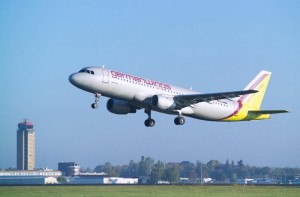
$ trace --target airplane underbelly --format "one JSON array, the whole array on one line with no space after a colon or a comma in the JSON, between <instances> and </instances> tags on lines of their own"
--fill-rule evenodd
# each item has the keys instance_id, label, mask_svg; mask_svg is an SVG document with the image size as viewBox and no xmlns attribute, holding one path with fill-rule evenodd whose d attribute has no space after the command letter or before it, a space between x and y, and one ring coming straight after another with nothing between
<instances>
[{"instance_id":1,"label":"airplane underbelly","mask_svg":"<svg viewBox=\"0 0 300 197\"><path fill-rule=\"evenodd\" d=\"M194 114L190 115L190 116L198 119L209 120L220 120L231 115L234 111L234 106L232 103L228 103L227 105L218 104L200 103L196 105L196 106L194 109Z\"/></svg>"}]
</instances>

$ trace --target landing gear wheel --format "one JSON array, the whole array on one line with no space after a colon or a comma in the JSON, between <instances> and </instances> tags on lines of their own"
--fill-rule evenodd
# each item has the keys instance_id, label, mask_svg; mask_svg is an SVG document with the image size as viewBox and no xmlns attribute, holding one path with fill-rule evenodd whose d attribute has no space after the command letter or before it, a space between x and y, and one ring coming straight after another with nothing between
<instances>
[{"instance_id":1,"label":"landing gear wheel","mask_svg":"<svg viewBox=\"0 0 300 197\"><path fill-rule=\"evenodd\" d=\"M153 127L155 124L155 120L153 119L146 119L144 123L146 127Z\"/></svg>"},{"instance_id":2,"label":"landing gear wheel","mask_svg":"<svg viewBox=\"0 0 300 197\"><path fill-rule=\"evenodd\" d=\"M144 123L146 127L153 127L155 124L155 120L151 118L151 110L149 109L145 109L145 113L148 115L148 119L146 119Z\"/></svg>"},{"instance_id":3,"label":"landing gear wheel","mask_svg":"<svg viewBox=\"0 0 300 197\"><path fill-rule=\"evenodd\" d=\"M177 125L181 125L185 124L185 118L183 117L177 117L174 119L174 123Z\"/></svg>"},{"instance_id":4,"label":"landing gear wheel","mask_svg":"<svg viewBox=\"0 0 300 197\"><path fill-rule=\"evenodd\" d=\"M97 103L93 103L92 105L91 103L91 107L94 109L95 109L99 106L98 105Z\"/></svg>"}]
</instances>

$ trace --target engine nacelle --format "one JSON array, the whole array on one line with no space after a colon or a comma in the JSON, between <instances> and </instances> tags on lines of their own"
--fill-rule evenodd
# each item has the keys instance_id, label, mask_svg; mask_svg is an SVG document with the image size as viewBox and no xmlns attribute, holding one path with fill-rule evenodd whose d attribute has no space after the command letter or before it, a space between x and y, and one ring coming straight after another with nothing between
<instances>
[{"instance_id":1,"label":"engine nacelle","mask_svg":"<svg viewBox=\"0 0 300 197\"><path fill-rule=\"evenodd\" d=\"M107 110L112 113L117 114L121 114L136 113L136 109L127 102L121 100L113 99L109 99L107 102Z\"/></svg>"},{"instance_id":2,"label":"engine nacelle","mask_svg":"<svg viewBox=\"0 0 300 197\"><path fill-rule=\"evenodd\" d=\"M175 108L176 106L176 102L175 104L173 97L170 97L162 95L155 95L152 97L151 104L154 109L161 110L165 111L165 110L169 111L173 111Z\"/></svg>"}]
</instances>

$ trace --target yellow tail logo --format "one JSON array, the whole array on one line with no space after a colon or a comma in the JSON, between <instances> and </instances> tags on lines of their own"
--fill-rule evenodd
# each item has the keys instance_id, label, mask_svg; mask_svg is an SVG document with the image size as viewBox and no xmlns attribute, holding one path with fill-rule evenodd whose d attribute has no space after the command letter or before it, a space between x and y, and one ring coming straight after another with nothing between
<instances>
[{"instance_id":1,"label":"yellow tail logo","mask_svg":"<svg viewBox=\"0 0 300 197\"><path fill-rule=\"evenodd\" d=\"M256 109L260 109L268 84L269 81L271 76L271 72L265 71L261 71L246 87L244 90L257 90L258 92L254 94L243 95L239 100L246 104L250 107Z\"/></svg>"},{"instance_id":2,"label":"yellow tail logo","mask_svg":"<svg viewBox=\"0 0 300 197\"><path fill-rule=\"evenodd\" d=\"M271 72L265 71L261 71L246 87L244 90L257 90L258 92L252 94L248 94L241 96L238 100L239 106L242 106L240 109L240 107L235 111L238 113L234 113L234 116L229 116L231 117L224 119L227 121L242 121L259 120L270 119L271 114L285 113L289 111L285 110L262 110L260 109L266 90L271 76Z\"/></svg>"}]
</instances>

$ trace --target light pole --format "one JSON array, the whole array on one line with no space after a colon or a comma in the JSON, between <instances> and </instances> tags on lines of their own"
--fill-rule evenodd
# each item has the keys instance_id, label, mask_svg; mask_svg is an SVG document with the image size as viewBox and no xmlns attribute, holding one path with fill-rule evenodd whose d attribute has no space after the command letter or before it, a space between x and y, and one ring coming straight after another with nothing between
<instances>
[{"instance_id":1,"label":"light pole","mask_svg":"<svg viewBox=\"0 0 300 197\"><path fill-rule=\"evenodd\" d=\"M200 164L201 178L201 185L203 185L203 178L202 167L202 163Z\"/></svg>"}]
</instances>

